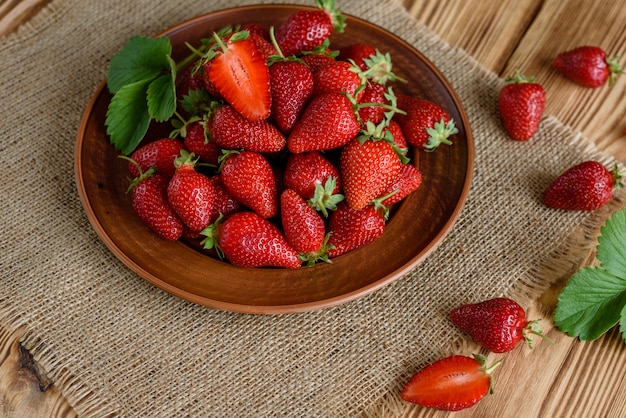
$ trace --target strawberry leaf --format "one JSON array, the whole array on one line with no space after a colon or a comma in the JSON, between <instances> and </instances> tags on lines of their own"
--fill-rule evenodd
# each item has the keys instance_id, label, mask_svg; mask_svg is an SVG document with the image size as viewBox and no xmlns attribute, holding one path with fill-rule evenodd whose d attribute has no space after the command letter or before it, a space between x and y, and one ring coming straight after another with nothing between
<instances>
[{"instance_id":1,"label":"strawberry leaf","mask_svg":"<svg viewBox=\"0 0 626 418\"><path fill-rule=\"evenodd\" d=\"M555 323L558 328L569 335L585 341L595 340L619 322L622 334L626 337L626 265L624 261L626 257L626 249L623 245L626 240L626 209L614 214L601 229L601 235L598 239L597 256L601 266L589 266L579 270L570 280L559 297L554 316Z\"/></svg>"},{"instance_id":2,"label":"strawberry leaf","mask_svg":"<svg viewBox=\"0 0 626 418\"><path fill-rule=\"evenodd\" d=\"M126 45L111 59L107 75L107 85L111 93L116 93L119 89L125 85L134 83L141 80L154 79L160 75L163 71L170 71L171 67L171 63L169 59L172 49L169 39L165 37L157 38L149 38L136 36L129 39Z\"/></svg>"},{"instance_id":3,"label":"strawberry leaf","mask_svg":"<svg viewBox=\"0 0 626 418\"><path fill-rule=\"evenodd\" d=\"M117 150L127 155L131 153L139 143L147 131L150 121L150 117L146 100L147 91L149 86L149 81L142 80L138 82L126 85L119 89L117 93L113 96L106 115L107 134L110 136L110 140Z\"/></svg>"},{"instance_id":4,"label":"strawberry leaf","mask_svg":"<svg viewBox=\"0 0 626 418\"><path fill-rule=\"evenodd\" d=\"M160 122L167 121L173 115L176 108L176 95L175 86L170 73L159 77L150 83L147 92L147 99L148 109L150 117Z\"/></svg>"}]
</instances>

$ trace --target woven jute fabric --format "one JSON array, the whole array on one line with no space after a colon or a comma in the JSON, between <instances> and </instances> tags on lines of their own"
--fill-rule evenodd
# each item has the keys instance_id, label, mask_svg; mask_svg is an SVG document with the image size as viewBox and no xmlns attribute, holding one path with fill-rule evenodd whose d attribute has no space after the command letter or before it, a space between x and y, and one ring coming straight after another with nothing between
<instances>
[{"instance_id":1,"label":"woven jute fabric","mask_svg":"<svg viewBox=\"0 0 626 418\"><path fill-rule=\"evenodd\" d=\"M2 213L0 223L0 328L6 332L24 330L23 342L80 416L170 417L334 417L396 415L407 406L398 398L401 386L421 365L452 352L467 354L477 348L446 318L450 309L459 304L504 295L515 297L527 308L555 278L572 271L593 244L595 232L610 211L625 206L623 193L606 209L593 213L555 211L542 206L540 195L550 181L567 167L589 158L612 165L613 157L598 152L585 137L546 115L535 138L525 144L512 141L502 131L495 104L503 80L483 69L463 51L450 47L407 14L394 0L337 0L343 11L371 21L403 37L437 65L456 90L468 114L476 146L475 172L469 199L452 232L427 260L394 283L370 295L344 305L306 313L258 316L219 311L188 303L155 288L125 267L104 245L90 226L78 196L73 171L74 146L81 116L96 87L105 76L109 59L134 35L152 35L193 16L250 2L235 0L156 2L145 0L53 0L35 19L0 41L0 152Z\"/></svg>"}]
</instances>

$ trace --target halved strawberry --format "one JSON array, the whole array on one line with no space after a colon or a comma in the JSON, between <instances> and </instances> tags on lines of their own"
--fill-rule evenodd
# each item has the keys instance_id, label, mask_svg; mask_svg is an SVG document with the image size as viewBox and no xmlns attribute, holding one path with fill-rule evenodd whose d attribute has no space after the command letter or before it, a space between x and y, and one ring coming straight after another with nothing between
<instances>
[{"instance_id":1,"label":"halved strawberry","mask_svg":"<svg viewBox=\"0 0 626 418\"><path fill-rule=\"evenodd\" d=\"M473 406L487 394L491 392L491 373L501 362L497 362L488 368L485 367L486 359L482 354L471 357L459 355L454 355L437 361L425 367L416 373L403 388L401 395L402 399L426 407L449 411L456 411Z\"/></svg>"},{"instance_id":2,"label":"halved strawberry","mask_svg":"<svg viewBox=\"0 0 626 418\"><path fill-rule=\"evenodd\" d=\"M225 41L214 33L214 37L220 49L215 51L215 55L211 60L208 69L208 76L210 80L220 93L237 111L250 120L260 120L269 117L271 109L271 99L269 71L266 61L253 41L247 39L248 32L244 31L233 34Z\"/></svg>"}]
</instances>

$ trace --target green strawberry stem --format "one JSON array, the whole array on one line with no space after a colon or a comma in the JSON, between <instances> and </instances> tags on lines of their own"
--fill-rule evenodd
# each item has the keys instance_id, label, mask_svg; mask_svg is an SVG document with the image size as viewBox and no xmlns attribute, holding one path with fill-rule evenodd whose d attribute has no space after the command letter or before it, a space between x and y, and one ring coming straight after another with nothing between
<instances>
[{"instance_id":1,"label":"green strawberry stem","mask_svg":"<svg viewBox=\"0 0 626 418\"><path fill-rule=\"evenodd\" d=\"M376 53L370 57L363 60L367 67L363 74L366 78L378 83L384 85L388 82L398 81L403 83L407 83L407 81L393 72L393 66L390 55L389 53L383 54L376 48Z\"/></svg>"},{"instance_id":2,"label":"green strawberry stem","mask_svg":"<svg viewBox=\"0 0 626 418\"><path fill-rule=\"evenodd\" d=\"M329 231L325 236L321 246L318 250L313 252L307 253L303 253L299 254L299 259L303 262L305 262L308 267L314 266L318 261L322 261L328 263L332 263L328 256L328 251L335 248L335 246L328 243L331 234Z\"/></svg>"},{"instance_id":3,"label":"green strawberry stem","mask_svg":"<svg viewBox=\"0 0 626 418\"><path fill-rule=\"evenodd\" d=\"M524 330L524 339L528 347L532 349L532 345L533 341L529 334L535 335L540 337L550 343L555 345L555 342L543 333L541 329L538 324L539 320L538 318L537 320L529 321L527 326Z\"/></svg>"},{"instance_id":4,"label":"green strawberry stem","mask_svg":"<svg viewBox=\"0 0 626 418\"><path fill-rule=\"evenodd\" d=\"M457 128L456 128L454 120L450 119L447 124L443 118L433 126L435 127L426 129L427 133L430 135L425 146L425 150L430 152L435 150L440 144L452 145L452 141L447 138L459 132Z\"/></svg>"},{"instance_id":5,"label":"green strawberry stem","mask_svg":"<svg viewBox=\"0 0 626 418\"><path fill-rule=\"evenodd\" d=\"M336 186L336 177L329 177L323 186L317 182L313 197L308 202L309 205L322 213L324 217L328 217L328 209L333 211L337 209L337 204L344 200L344 194L332 194Z\"/></svg>"},{"instance_id":6,"label":"green strawberry stem","mask_svg":"<svg viewBox=\"0 0 626 418\"><path fill-rule=\"evenodd\" d=\"M626 170L624 171L620 171L618 166L619 165L615 164L611 172L613 177L614 183L614 187L618 189L620 189L624 187L624 186L621 180L622 180L623 176L626 175Z\"/></svg>"},{"instance_id":7,"label":"green strawberry stem","mask_svg":"<svg viewBox=\"0 0 626 418\"><path fill-rule=\"evenodd\" d=\"M143 172L138 162L131 158L125 155L119 155L118 157L124 160L128 161L136 166L140 175L134 179L128 179L130 183L126 193L128 193L134 189L140 182L153 175L156 173L156 167L150 167L147 171Z\"/></svg>"},{"instance_id":8,"label":"green strawberry stem","mask_svg":"<svg viewBox=\"0 0 626 418\"><path fill-rule=\"evenodd\" d=\"M502 364L502 360L497 361L488 367L486 366L487 362L487 357L481 354L473 354L474 359L478 362L485 374L491 376L494 370ZM489 394L493 394L492 378L490 379Z\"/></svg>"},{"instance_id":9,"label":"green strawberry stem","mask_svg":"<svg viewBox=\"0 0 626 418\"><path fill-rule=\"evenodd\" d=\"M610 72L608 81L610 85L614 84L617 78L617 76L624 73L618 61L622 58L619 56L614 56L614 57L607 59L606 62L608 66Z\"/></svg>"},{"instance_id":10,"label":"green strawberry stem","mask_svg":"<svg viewBox=\"0 0 626 418\"><path fill-rule=\"evenodd\" d=\"M346 20L340 9L336 5L334 0L316 0L316 6L328 13L331 19L333 29L338 32L342 33L345 29L346 24Z\"/></svg>"},{"instance_id":11,"label":"green strawberry stem","mask_svg":"<svg viewBox=\"0 0 626 418\"><path fill-rule=\"evenodd\" d=\"M513 76L509 76L505 81L506 84L523 83L530 83L534 82L535 77L533 76L525 76L521 73L519 69L516 69L514 74Z\"/></svg>"},{"instance_id":12,"label":"green strawberry stem","mask_svg":"<svg viewBox=\"0 0 626 418\"><path fill-rule=\"evenodd\" d=\"M215 221L199 233L205 237L200 243L204 249L209 250L213 248L220 259L221 260L225 259L225 255L218 242L219 232L221 225L224 220L224 215L220 212L219 216Z\"/></svg>"},{"instance_id":13,"label":"green strawberry stem","mask_svg":"<svg viewBox=\"0 0 626 418\"><path fill-rule=\"evenodd\" d=\"M378 198L373 200L371 203L377 211L379 211L383 216L385 220L388 220L390 211L390 209L382 203L384 201L390 197L394 195L400 191L400 189L398 188L387 194Z\"/></svg>"}]
</instances>

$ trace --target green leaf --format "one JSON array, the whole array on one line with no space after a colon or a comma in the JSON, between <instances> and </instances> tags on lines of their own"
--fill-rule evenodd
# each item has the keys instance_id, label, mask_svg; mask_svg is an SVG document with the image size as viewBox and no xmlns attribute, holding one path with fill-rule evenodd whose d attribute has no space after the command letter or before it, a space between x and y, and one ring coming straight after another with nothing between
<instances>
[{"instance_id":1,"label":"green leaf","mask_svg":"<svg viewBox=\"0 0 626 418\"><path fill-rule=\"evenodd\" d=\"M626 341L626 305L625 305L621 312L620 325L620 331L624 340L625 343Z\"/></svg>"},{"instance_id":2,"label":"green leaf","mask_svg":"<svg viewBox=\"0 0 626 418\"><path fill-rule=\"evenodd\" d=\"M108 108L106 117L107 133L110 137L110 142L114 145L116 149L127 155L131 153L139 143L147 131L150 121L150 117L146 97L150 80L144 80L125 85L115 93Z\"/></svg>"},{"instance_id":3,"label":"green leaf","mask_svg":"<svg viewBox=\"0 0 626 418\"><path fill-rule=\"evenodd\" d=\"M612 274L619 277L626 278L626 210L622 210L613 214L606 222L600 231L601 235L598 238L597 258L600 262L603 268Z\"/></svg>"},{"instance_id":4,"label":"green leaf","mask_svg":"<svg viewBox=\"0 0 626 418\"><path fill-rule=\"evenodd\" d=\"M554 316L555 323L559 329L571 336L578 337L582 340L590 341L598 338L616 324L620 319L620 313L626 304L626 278L614 276L601 267L587 267L578 271L570 280L559 297Z\"/></svg>"},{"instance_id":5,"label":"green leaf","mask_svg":"<svg viewBox=\"0 0 626 418\"><path fill-rule=\"evenodd\" d=\"M176 109L176 96L175 85L170 74L162 75L150 83L147 92L147 98L148 110L150 117L160 122L167 121L174 113Z\"/></svg>"},{"instance_id":6,"label":"green leaf","mask_svg":"<svg viewBox=\"0 0 626 418\"><path fill-rule=\"evenodd\" d=\"M116 93L119 89L128 84L132 84L142 80L153 80L164 72L168 72L172 70L172 65L170 57L172 49L170 41L167 37L153 38L148 38L139 36L131 37L125 46L111 59L107 75L107 85L111 93Z\"/></svg>"}]
</instances>

